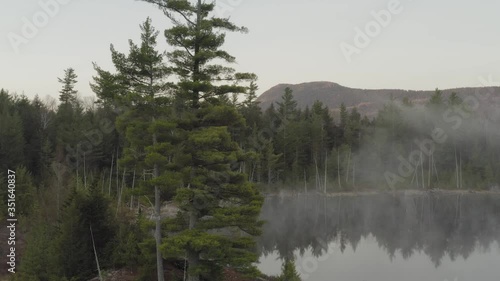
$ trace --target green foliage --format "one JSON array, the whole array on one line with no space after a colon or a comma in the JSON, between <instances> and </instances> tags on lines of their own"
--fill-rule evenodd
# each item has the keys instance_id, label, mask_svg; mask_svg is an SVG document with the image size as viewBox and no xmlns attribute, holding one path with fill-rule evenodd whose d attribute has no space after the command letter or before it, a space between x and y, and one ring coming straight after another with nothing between
<instances>
[{"instance_id":1,"label":"green foliage","mask_svg":"<svg viewBox=\"0 0 500 281\"><path fill-rule=\"evenodd\" d=\"M263 201L256 184L283 184L305 192L312 189L319 191L370 189L388 185L384 173L388 171L399 172L401 160L414 151L420 152L418 142L423 138L431 139L435 128L445 128L446 137L425 160L397 182L397 188L468 188L487 189L499 184L498 119L485 122L481 112L473 112L456 92L447 97L438 88L424 107L406 97L401 103L392 99L371 120L356 109L340 105L339 120L334 120L330 109L318 101L301 110L290 88L285 88L281 100L262 112L257 99L257 77L251 73L238 73L231 66L236 59L223 49L227 32L246 32L246 28L234 25L229 19L214 17L215 4L182 0L146 0L161 9L174 25L163 32L170 47L168 54L157 50L158 33L149 18L141 25L141 44L130 41L128 53L121 53L111 44L111 57L115 69L112 73L94 65L97 74L91 86L98 98L97 104L85 107L77 97L77 76L72 68L64 70L59 106L36 98L32 100L0 90L0 181L5 183L7 169L17 169L17 213L30 221L19 230L28 230L26 252L21 261L17 280L85 280L96 275L96 266L90 233L92 227L101 268L126 266L140 269L142 281L155 279L157 245L161 245L160 265L165 259L174 262L188 260L190 276L195 279L220 280L224 268L229 266L249 276L258 276L254 265L257 259L253 237L260 235L262 222L258 220ZM139 202L149 204L153 200L158 210L165 200L179 208L176 216L154 221L124 210L121 201L116 205L118 217L111 215L110 199L99 192L109 185L129 187L133 181L135 189L126 193L141 196ZM281 280L299 280L292 260L286 259ZM151 235L156 222L163 241ZM2 217L7 210L2 199ZM84 188L84 177L92 186ZM0 195L4 200L7 194L4 188ZM239 95L247 95L240 104ZM123 183L116 173L123 173Z\"/></svg>"},{"instance_id":2,"label":"green foliage","mask_svg":"<svg viewBox=\"0 0 500 281\"><path fill-rule=\"evenodd\" d=\"M286 258L282 266L282 274L278 277L278 281L301 281L300 277L296 269L294 259L292 259Z\"/></svg>"},{"instance_id":3,"label":"green foliage","mask_svg":"<svg viewBox=\"0 0 500 281\"><path fill-rule=\"evenodd\" d=\"M75 84L76 86L78 76L76 74L74 69L73 68L69 68L64 71L64 77L62 78L58 78L59 83L63 84L62 85L62 89L60 91L60 95L59 100L64 104L75 104L77 101L77 90L75 90Z\"/></svg>"},{"instance_id":4,"label":"green foliage","mask_svg":"<svg viewBox=\"0 0 500 281\"><path fill-rule=\"evenodd\" d=\"M112 242L115 236L116 229L114 225L109 207L109 203L100 192L94 189L89 191L75 190L64 204L57 242L57 248L59 252L59 263L63 275L69 278L76 278L76 280L86 280L94 276L97 270L90 231L91 226L94 237L99 237L95 241L96 250L100 265L105 267L111 265Z\"/></svg>"},{"instance_id":5,"label":"green foliage","mask_svg":"<svg viewBox=\"0 0 500 281\"><path fill-rule=\"evenodd\" d=\"M24 151L25 141L23 133L23 124L18 112L15 110L13 98L6 92L2 91L0 94L0 169L4 171L9 168L13 168L24 163Z\"/></svg>"},{"instance_id":6,"label":"green foliage","mask_svg":"<svg viewBox=\"0 0 500 281\"><path fill-rule=\"evenodd\" d=\"M429 101L429 104L430 106L435 108L436 107L442 106L444 103L443 95L442 91L436 88L435 92L431 97Z\"/></svg>"},{"instance_id":7,"label":"green foliage","mask_svg":"<svg viewBox=\"0 0 500 281\"><path fill-rule=\"evenodd\" d=\"M59 278L61 276L60 265L57 259L58 253L54 237L58 236L55 228L46 224L42 221L39 221L31 230L27 238L27 247L19 267L19 270L15 276L15 280L23 281L27 280L32 281L42 281L63 280Z\"/></svg>"},{"instance_id":8,"label":"green foliage","mask_svg":"<svg viewBox=\"0 0 500 281\"><path fill-rule=\"evenodd\" d=\"M462 104L463 100L462 99L456 92L452 92L448 99L448 104L452 106L457 106L461 104Z\"/></svg>"},{"instance_id":9,"label":"green foliage","mask_svg":"<svg viewBox=\"0 0 500 281\"><path fill-rule=\"evenodd\" d=\"M27 216L31 214L36 203L37 197L37 192L31 174L25 167L22 166L15 169L16 173L16 210L17 214Z\"/></svg>"},{"instance_id":10,"label":"green foliage","mask_svg":"<svg viewBox=\"0 0 500 281\"><path fill-rule=\"evenodd\" d=\"M114 266L120 268L120 267L135 268L144 263L141 251L140 244L147 235L145 232L146 228L141 228L140 221L144 219L141 215L135 220L128 217L119 221L113 254L113 258L112 262Z\"/></svg>"},{"instance_id":11,"label":"green foliage","mask_svg":"<svg viewBox=\"0 0 500 281\"><path fill-rule=\"evenodd\" d=\"M166 239L163 249L165 255L180 258L187 254L190 278L197 281L200 277L212 280L220 279L223 267L231 266L245 273L255 273L253 263L257 258L253 251L253 239L243 238L244 234L258 235L261 224L258 220L262 199L254 187L247 182L246 176L233 168L245 160L246 155L232 137L231 131L244 128L244 120L234 106L235 100L228 99L247 92L247 88L240 85L239 82L256 80L255 75L248 73L238 73L233 69L218 62L233 63L236 59L221 48L225 41L225 32L246 32L245 28L234 25L228 19L211 16L216 3L197 3L193 4L188 1L168 1L152 0L148 2L158 5L172 21L174 25L165 31L167 42L175 49L167 54L172 66L172 70L178 81L173 87L175 95L173 100L174 118L178 124L174 134L178 134L179 143L175 145L177 152L170 158L173 164L166 169L174 173L181 173L182 180L174 198L181 210L176 221L183 221L174 233Z\"/></svg>"}]
</instances>

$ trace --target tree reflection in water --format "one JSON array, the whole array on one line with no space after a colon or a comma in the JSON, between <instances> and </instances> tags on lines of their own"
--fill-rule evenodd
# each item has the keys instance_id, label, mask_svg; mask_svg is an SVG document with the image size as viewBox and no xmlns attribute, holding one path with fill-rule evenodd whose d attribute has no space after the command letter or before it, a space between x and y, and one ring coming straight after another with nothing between
<instances>
[{"instance_id":1,"label":"tree reflection in water","mask_svg":"<svg viewBox=\"0 0 500 281\"><path fill-rule=\"evenodd\" d=\"M302 256L306 250L310 250L316 258L327 253L329 243L336 241L342 253L348 244L355 250L360 240L371 234L376 240L380 248L384 249L392 259L398 250L406 260L417 251L425 253L438 268L445 254L449 256L452 261L459 257L466 259L478 247L488 249L492 243L500 241L500 194L464 193L441 193L429 192L420 194L409 194L404 193L348 196L323 196L319 195L275 196L267 197L262 210L262 218L266 223L259 241L259 249L262 254L266 255L276 251L282 259L293 258L293 254L297 249Z\"/></svg>"}]
</instances>

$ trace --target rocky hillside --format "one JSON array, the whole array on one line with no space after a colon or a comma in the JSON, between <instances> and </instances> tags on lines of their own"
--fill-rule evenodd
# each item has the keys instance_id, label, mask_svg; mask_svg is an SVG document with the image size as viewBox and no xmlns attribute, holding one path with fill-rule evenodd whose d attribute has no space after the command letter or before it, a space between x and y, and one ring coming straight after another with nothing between
<instances>
[{"instance_id":1,"label":"rocky hillside","mask_svg":"<svg viewBox=\"0 0 500 281\"><path fill-rule=\"evenodd\" d=\"M423 91L403 90L387 89L373 90L349 88L330 82L309 82L300 84L280 84L273 87L262 94L258 99L263 109L267 108L274 102L279 101L286 87L290 87L293 91L294 96L298 103L299 107L304 108L311 105L317 100L321 101L329 107L334 112L338 111L339 106L343 103L349 108L356 107L363 114L369 116L374 116L380 108L392 98L398 101L402 101L406 97L415 104L425 103L435 91ZM463 98L469 95L479 94L478 96L483 97L490 93L487 99L478 98L482 107L488 110L497 110L500 106L500 87L485 87L481 88L465 88L449 89L443 90L444 97L448 97L453 91Z\"/></svg>"}]
</instances>

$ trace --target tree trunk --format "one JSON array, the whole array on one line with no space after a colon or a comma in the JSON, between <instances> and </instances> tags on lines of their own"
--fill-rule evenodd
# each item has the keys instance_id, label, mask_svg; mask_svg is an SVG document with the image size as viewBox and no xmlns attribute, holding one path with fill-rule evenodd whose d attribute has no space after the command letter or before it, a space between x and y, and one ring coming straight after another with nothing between
<instances>
[{"instance_id":1,"label":"tree trunk","mask_svg":"<svg viewBox=\"0 0 500 281\"><path fill-rule=\"evenodd\" d=\"M327 159L328 155L326 151L325 154L325 169L324 173L325 171L324 176L324 192L326 195L327 183Z\"/></svg>"},{"instance_id":2,"label":"tree trunk","mask_svg":"<svg viewBox=\"0 0 500 281\"><path fill-rule=\"evenodd\" d=\"M84 176L84 188L87 189L86 171L86 152L84 152L84 172L83 170Z\"/></svg>"},{"instance_id":3,"label":"tree trunk","mask_svg":"<svg viewBox=\"0 0 500 281\"><path fill-rule=\"evenodd\" d=\"M108 195L111 196L111 192L112 178L113 167L114 161L114 153L112 156L112 160L111 164L110 173L109 184Z\"/></svg>"},{"instance_id":4,"label":"tree trunk","mask_svg":"<svg viewBox=\"0 0 500 281\"><path fill-rule=\"evenodd\" d=\"M432 187L431 186L431 176L432 176L431 172L432 162L431 163L432 159L432 153L429 157L428 168L428 188Z\"/></svg>"},{"instance_id":5,"label":"tree trunk","mask_svg":"<svg viewBox=\"0 0 500 281\"><path fill-rule=\"evenodd\" d=\"M199 281L201 277L197 274L193 274L193 269L199 266L199 253L193 250L189 249L188 248L187 253L188 262L189 268L187 281ZM198 218L196 212L197 211L191 210L189 214L189 229L193 229L196 226Z\"/></svg>"},{"instance_id":6,"label":"tree trunk","mask_svg":"<svg viewBox=\"0 0 500 281\"><path fill-rule=\"evenodd\" d=\"M433 158L432 164L433 162L433 166L434 172L436 176L437 183L439 184L439 177L436 165L436 160L435 162Z\"/></svg>"},{"instance_id":7,"label":"tree trunk","mask_svg":"<svg viewBox=\"0 0 500 281\"><path fill-rule=\"evenodd\" d=\"M463 187L463 181L462 166L462 159L461 152L460 150L459 155L460 155L459 162L460 179L460 189L464 188Z\"/></svg>"},{"instance_id":8,"label":"tree trunk","mask_svg":"<svg viewBox=\"0 0 500 281\"><path fill-rule=\"evenodd\" d=\"M425 189L425 185L424 170L424 164L423 155L422 151L420 152L421 166L422 182L422 189Z\"/></svg>"},{"instance_id":9,"label":"tree trunk","mask_svg":"<svg viewBox=\"0 0 500 281\"><path fill-rule=\"evenodd\" d=\"M337 150L337 158L338 174L338 180L339 188L342 189L341 183L340 172L340 159L339 150Z\"/></svg>"},{"instance_id":10,"label":"tree trunk","mask_svg":"<svg viewBox=\"0 0 500 281\"><path fill-rule=\"evenodd\" d=\"M459 188L459 174L458 161L457 157L456 144L455 146L455 155L456 177L456 184L458 190Z\"/></svg>"},{"instance_id":11,"label":"tree trunk","mask_svg":"<svg viewBox=\"0 0 500 281\"><path fill-rule=\"evenodd\" d=\"M199 264L199 256L197 252L191 251L188 250L188 255L187 253L189 267L187 281L200 281L200 276L191 272L191 269L198 266Z\"/></svg>"},{"instance_id":12,"label":"tree trunk","mask_svg":"<svg viewBox=\"0 0 500 281\"><path fill-rule=\"evenodd\" d=\"M315 163L315 167L316 173L315 178L316 180L315 179L316 190L319 191L320 189L320 179L318 167L317 160L316 156L314 159Z\"/></svg>"},{"instance_id":13,"label":"tree trunk","mask_svg":"<svg viewBox=\"0 0 500 281\"><path fill-rule=\"evenodd\" d=\"M306 175L306 171L304 168L304 186L305 194L307 194L307 180Z\"/></svg>"},{"instance_id":14,"label":"tree trunk","mask_svg":"<svg viewBox=\"0 0 500 281\"><path fill-rule=\"evenodd\" d=\"M119 153L118 148L117 148L116 169L116 184L117 196L119 193L119 172L118 159L119 159L118 157Z\"/></svg>"},{"instance_id":15,"label":"tree trunk","mask_svg":"<svg viewBox=\"0 0 500 281\"><path fill-rule=\"evenodd\" d=\"M105 176L105 172L104 170L101 174L101 193L104 194L104 186Z\"/></svg>"},{"instance_id":16,"label":"tree trunk","mask_svg":"<svg viewBox=\"0 0 500 281\"><path fill-rule=\"evenodd\" d=\"M352 179L353 187L356 192L355 179L355 162L353 159L353 166Z\"/></svg>"},{"instance_id":17,"label":"tree trunk","mask_svg":"<svg viewBox=\"0 0 500 281\"><path fill-rule=\"evenodd\" d=\"M346 173L346 184L348 184L349 174L350 161L351 157L351 148L349 148L348 159L347 158Z\"/></svg>"},{"instance_id":18,"label":"tree trunk","mask_svg":"<svg viewBox=\"0 0 500 281\"><path fill-rule=\"evenodd\" d=\"M77 162L76 173L76 189L78 189L78 188L79 182L78 184L79 178L78 180L79 176L79 155L78 150L79 146L77 144L77 153L76 158Z\"/></svg>"},{"instance_id":19,"label":"tree trunk","mask_svg":"<svg viewBox=\"0 0 500 281\"><path fill-rule=\"evenodd\" d=\"M117 196L117 203L116 216L118 216L119 209L121 204L122 195L124 187L125 181L126 168L125 168L123 173L121 187Z\"/></svg>"},{"instance_id":20,"label":"tree trunk","mask_svg":"<svg viewBox=\"0 0 500 281\"><path fill-rule=\"evenodd\" d=\"M161 209L160 192L159 187L155 184L155 204L156 224L155 231L156 249L157 269L158 281L164 281L164 276L163 261L160 249L161 241ZM153 178L157 178L159 175L159 170L158 165L159 164L155 163L153 169ZM156 133L153 133L153 145L157 145L157 138ZM155 122L155 118L153 116L152 121Z\"/></svg>"},{"instance_id":21,"label":"tree trunk","mask_svg":"<svg viewBox=\"0 0 500 281\"><path fill-rule=\"evenodd\" d=\"M158 281L164 281L164 276L163 261L160 249L161 241L161 219L160 198L160 194L159 187L155 185L155 201L156 223L155 233L156 245L156 249L157 267ZM157 166L155 163L155 174L157 174Z\"/></svg>"},{"instance_id":22,"label":"tree trunk","mask_svg":"<svg viewBox=\"0 0 500 281\"><path fill-rule=\"evenodd\" d=\"M272 168L268 167L268 174L267 172L268 176L268 188L271 184L271 169Z\"/></svg>"},{"instance_id":23,"label":"tree trunk","mask_svg":"<svg viewBox=\"0 0 500 281\"><path fill-rule=\"evenodd\" d=\"M94 253L97 267L99 279L101 281L103 280L100 268L97 252L96 251L95 242L92 229L90 224L90 231L92 240L93 248Z\"/></svg>"},{"instance_id":24,"label":"tree trunk","mask_svg":"<svg viewBox=\"0 0 500 281\"><path fill-rule=\"evenodd\" d=\"M134 190L135 184L136 171L134 168L133 178L132 185L131 189ZM130 210L134 209L133 208L133 202L134 197L135 196L131 195L130 202Z\"/></svg>"}]
</instances>

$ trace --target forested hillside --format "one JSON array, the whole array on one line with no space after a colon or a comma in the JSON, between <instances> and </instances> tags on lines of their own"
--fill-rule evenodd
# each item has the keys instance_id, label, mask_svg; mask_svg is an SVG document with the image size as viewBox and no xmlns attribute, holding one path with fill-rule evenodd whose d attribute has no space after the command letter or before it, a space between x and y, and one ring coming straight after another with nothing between
<instances>
[{"instance_id":1,"label":"forested hillside","mask_svg":"<svg viewBox=\"0 0 500 281\"><path fill-rule=\"evenodd\" d=\"M261 200L251 185L272 193L283 188L297 192L321 192L393 189L499 189L500 135L498 115L485 116L475 108L476 100L487 96L460 96L454 93L445 99L438 89L426 104L388 102L373 120L362 116L356 109L348 110L342 104L339 120L335 120L326 106L318 101L303 110L299 109L290 88L286 88L279 102L262 111L256 99L256 82L241 88L246 97L242 102L225 95L216 98L212 109L200 106L200 114L188 113L169 104L168 97L163 96L153 99L139 95L141 84L123 98L118 96L125 81L116 84L112 79L125 79L119 74L111 74L96 67L99 74L94 85L100 101L86 107L73 90L77 77L72 69L66 70L61 81L60 101L57 105L1 91L0 163L2 170L13 169L17 171L17 193L19 214L23 216L28 245L20 267L21 276L77 276L88 278L97 273L89 227L99 237L96 249L102 268L128 266L140 269L146 281L155 265L155 239L149 234L155 224L153 205L160 206L167 201L189 214L192 204L203 211L197 234L190 231L193 219L181 212L178 217L162 218L159 229L166 238L159 241L162 256L170 261L183 260L186 241L207 241L207 252L212 245L220 247L217 237L212 243L205 229L225 227L235 218L245 232L257 234L260 223L255 220ZM229 207L230 213L210 202L225 202L227 195L240 204ZM127 57L113 50L118 70ZM220 216L221 222L208 223L207 217ZM235 247L253 244L244 237ZM147 21L143 26L146 33L153 34ZM132 81L152 81L138 75ZM183 112L182 118L173 115L176 110ZM189 180L195 172L200 173L194 181ZM41 259L42 253L49 253L49 258ZM219 254L231 253L229 247ZM235 199L244 193L247 198ZM219 122L231 122L218 127ZM205 191L212 183L214 189ZM140 215L147 210L150 216ZM132 55L136 46L131 45Z\"/></svg>"},{"instance_id":2,"label":"forested hillside","mask_svg":"<svg viewBox=\"0 0 500 281\"><path fill-rule=\"evenodd\" d=\"M253 237L259 235L262 223L258 219L263 198L239 167L250 157L250 153L241 149L236 140L235 132L245 127L245 120L229 96L244 94L249 83L257 79L253 73L238 73L229 66L236 59L222 49L226 32L246 32L246 28L234 25L227 19L213 16L214 3L179 1L147 1L159 7L174 24L163 33L171 48L167 53L157 49L158 32L148 18L141 26L141 43L130 42L128 53L123 53L111 46L111 57L115 69L107 70L95 65L96 75L90 84L97 97L96 103L83 103L74 87L79 81L74 68L67 68L59 80L61 87L58 103L42 102L38 97L32 100L1 90L0 95L0 161L2 182L17 183L16 192L19 236L26 235L24 254L18 256L15 280L87 280L95 276L102 276L111 269L126 267L137 271L140 280L170 280L178 278L179 271L190 280L222 280L227 269L251 278L260 275L255 266L258 257ZM162 209L165 205L176 211L165 217ZM2 189L3 204L13 197ZM6 217L7 206L2 207L2 218Z\"/></svg>"},{"instance_id":3,"label":"forested hillside","mask_svg":"<svg viewBox=\"0 0 500 281\"><path fill-rule=\"evenodd\" d=\"M14 280L87 280L115 269L126 268L134 271L138 280L224 280L229 270L247 278L262 277L255 265L259 256L253 239L260 235L263 222L259 220L263 199L262 193L286 190L296 193L413 189L426 190L435 188L473 190L498 189L500 182L500 119L497 111L484 111L481 107L498 93L497 88L485 88L473 93L443 93L438 89L422 102L406 99L386 101L371 117L363 116L355 106L349 108L341 101L337 118L327 104L317 100L301 108L290 86L282 88L279 99L264 109L257 98L258 80L254 73L238 73L229 66L237 60L223 49L226 33L247 31L228 20L211 16L215 5L201 2L147 0L164 12L173 24L161 37L149 18L141 26L141 42L130 41L129 50L117 50L112 44L110 50L114 69L105 69L96 64L93 81L79 81L78 74L72 67L61 70L59 100L30 98L4 90L0 90L0 180L7 183L7 170L15 171L18 232L24 243L19 246L18 266ZM96 97L94 101L82 100L74 85L90 82ZM7 218L8 189L1 189L1 219ZM157 40L167 40L169 50L158 49ZM286 263L283 270L293 275L293 265Z\"/></svg>"},{"instance_id":4,"label":"forested hillside","mask_svg":"<svg viewBox=\"0 0 500 281\"><path fill-rule=\"evenodd\" d=\"M324 105L328 107L333 114L337 117L342 103L349 109L355 108L362 114L372 118L376 116L378 111L382 109L384 105L392 100L400 102L406 100L416 104L424 104L428 102L434 91L425 91L389 89L362 89L346 87L333 82L309 82L298 84L279 84L267 90L258 97L261 107L265 110L273 103L279 101L284 89L288 87L293 90L299 108L303 109L307 106L311 107L315 101L321 101ZM486 87L490 83L486 81L482 81L485 87L468 88L448 89L441 90L444 98L448 98L452 93L456 93L461 96L465 96L479 94L484 95L489 92L488 98L480 99L482 111L493 113L500 104L500 87Z\"/></svg>"}]
</instances>

